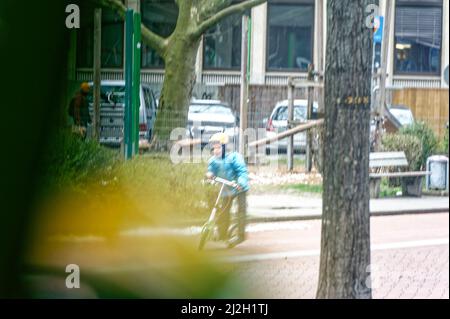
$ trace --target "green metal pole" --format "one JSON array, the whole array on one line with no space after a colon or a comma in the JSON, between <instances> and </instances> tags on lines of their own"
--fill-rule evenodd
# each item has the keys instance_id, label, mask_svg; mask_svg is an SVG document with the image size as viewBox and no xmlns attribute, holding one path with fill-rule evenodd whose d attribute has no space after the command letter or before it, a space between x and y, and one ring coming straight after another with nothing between
<instances>
[{"instance_id":1,"label":"green metal pole","mask_svg":"<svg viewBox=\"0 0 450 319\"><path fill-rule=\"evenodd\" d=\"M141 17L139 13L134 13L133 25L134 29L133 44L133 90L132 94L133 116L133 124L132 128L133 140L133 154L138 154L139 150L139 137L140 97L140 74L141 52Z\"/></svg>"},{"instance_id":2,"label":"green metal pole","mask_svg":"<svg viewBox=\"0 0 450 319\"><path fill-rule=\"evenodd\" d=\"M124 121L124 151L125 159L130 159L132 156L132 99L132 76L133 66L132 62L133 56L133 10L128 9L126 13L125 24L125 98Z\"/></svg>"}]
</instances>

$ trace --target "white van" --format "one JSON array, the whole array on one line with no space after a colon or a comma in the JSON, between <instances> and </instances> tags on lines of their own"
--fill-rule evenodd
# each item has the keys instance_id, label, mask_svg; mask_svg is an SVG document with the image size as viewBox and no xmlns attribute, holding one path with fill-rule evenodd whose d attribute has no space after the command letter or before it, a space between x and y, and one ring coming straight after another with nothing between
<instances>
[{"instance_id":1,"label":"white van","mask_svg":"<svg viewBox=\"0 0 450 319\"><path fill-rule=\"evenodd\" d=\"M120 81L105 80L101 82L101 90L100 97L101 101L100 112L100 144L116 147L120 147L123 139L124 121L125 82L126 81ZM140 140L148 141L151 139L156 118L157 107L157 103L153 92L149 85L141 83L140 88L139 130ZM93 82L90 82L91 89L87 98L89 103L89 109L92 120L93 118Z\"/></svg>"}]
</instances>

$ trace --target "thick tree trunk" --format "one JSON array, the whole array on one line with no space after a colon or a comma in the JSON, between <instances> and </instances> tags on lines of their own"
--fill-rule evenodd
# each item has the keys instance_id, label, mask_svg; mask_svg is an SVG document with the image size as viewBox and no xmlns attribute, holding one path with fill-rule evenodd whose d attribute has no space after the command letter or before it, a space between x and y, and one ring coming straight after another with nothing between
<instances>
[{"instance_id":1,"label":"thick tree trunk","mask_svg":"<svg viewBox=\"0 0 450 319\"><path fill-rule=\"evenodd\" d=\"M168 39L168 45L163 56L165 63L165 76L160 98L158 115L157 117L155 133L156 145L163 148L170 147L170 134L174 128L185 128L187 123L188 107L195 81L195 68L196 58L201 36L193 36L193 31L197 26L198 18L196 2L192 0L186 0L188 1L178 2L179 10L179 14L174 32Z\"/></svg>"},{"instance_id":2,"label":"thick tree trunk","mask_svg":"<svg viewBox=\"0 0 450 319\"><path fill-rule=\"evenodd\" d=\"M168 53L165 59L166 64L165 71L165 76L160 98L159 109L156 125L155 133L159 142L166 142L168 139L172 130L179 127L186 127L188 107L193 88L195 81L195 64L196 56L199 44L199 40L192 40L180 38L169 47Z\"/></svg>"},{"instance_id":3,"label":"thick tree trunk","mask_svg":"<svg viewBox=\"0 0 450 319\"><path fill-rule=\"evenodd\" d=\"M152 31L142 24L142 41L150 46L165 60L165 77L161 93L153 144L158 148L170 146L170 134L174 128L185 128L186 124L189 102L195 81L195 68L196 56L202 34L223 19L233 14L241 13L250 8L265 2L267 0L248 0L233 4L231 0L175 0L179 10L175 31L169 37L163 38ZM121 0L92 0L115 10L123 19L127 8Z\"/></svg>"},{"instance_id":4,"label":"thick tree trunk","mask_svg":"<svg viewBox=\"0 0 450 319\"><path fill-rule=\"evenodd\" d=\"M317 298L371 298L370 279L370 229L369 206L369 149L370 89L372 45L372 33L365 23L366 16L365 9L367 5L372 4L373 0L363 0L356 2L352 0L328 0L328 26L325 83L325 117L323 210L319 283Z\"/></svg>"}]
</instances>

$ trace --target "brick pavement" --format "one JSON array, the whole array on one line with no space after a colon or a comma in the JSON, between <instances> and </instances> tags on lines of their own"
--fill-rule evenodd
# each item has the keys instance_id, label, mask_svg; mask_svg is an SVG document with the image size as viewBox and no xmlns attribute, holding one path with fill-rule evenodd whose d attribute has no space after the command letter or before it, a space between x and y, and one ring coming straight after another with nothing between
<instances>
[{"instance_id":1,"label":"brick pavement","mask_svg":"<svg viewBox=\"0 0 450 319\"><path fill-rule=\"evenodd\" d=\"M402 299L449 298L449 245L444 245L437 246L373 251L372 256L372 276L373 298ZM310 299L315 297L318 280L319 256L292 258L244 263L237 265L233 265L231 271L246 290L249 298L267 298Z\"/></svg>"}]
</instances>

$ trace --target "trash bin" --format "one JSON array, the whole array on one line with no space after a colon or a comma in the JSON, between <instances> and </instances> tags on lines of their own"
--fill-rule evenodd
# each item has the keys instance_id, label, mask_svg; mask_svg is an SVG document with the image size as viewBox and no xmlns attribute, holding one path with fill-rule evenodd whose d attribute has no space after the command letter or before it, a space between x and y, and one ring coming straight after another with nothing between
<instances>
[{"instance_id":1,"label":"trash bin","mask_svg":"<svg viewBox=\"0 0 450 319\"><path fill-rule=\"evenodd\" d=\"M445 156L432 156L427 159L427 170L432 174L427 175L426 182L426 186L427 190L444 190L449 191L449 159Z\"/></svg>"}]
</instances>

